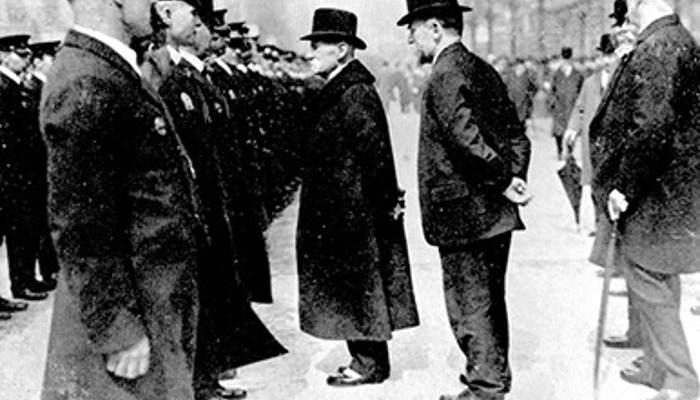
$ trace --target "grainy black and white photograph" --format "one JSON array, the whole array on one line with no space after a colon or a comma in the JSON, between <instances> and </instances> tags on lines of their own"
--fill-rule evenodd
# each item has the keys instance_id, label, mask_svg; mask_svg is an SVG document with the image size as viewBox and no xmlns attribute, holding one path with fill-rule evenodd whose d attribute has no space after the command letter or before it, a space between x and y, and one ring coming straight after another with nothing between
<instances>
[{"instance_id":1,"label":"grainy black and white photograph","mask_svg":"<svg viewBox=\"0 0 700 400\"><path fill-rule=\"evenodd\" d=\"M0 400L700 400L700 2L696 0L0 0Z\"/></svg>"}]
</instances>

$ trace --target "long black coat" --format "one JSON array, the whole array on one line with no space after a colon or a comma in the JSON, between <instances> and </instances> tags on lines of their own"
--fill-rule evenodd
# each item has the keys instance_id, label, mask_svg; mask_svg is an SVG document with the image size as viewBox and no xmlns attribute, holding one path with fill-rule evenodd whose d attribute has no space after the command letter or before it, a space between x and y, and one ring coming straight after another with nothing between
<instances>
[{"instance_id":1,"label":"long black coat","mask_svg":"<svg viewBox=\"0 0 700 400\"><path fill-rule=\"evenodd\" d=\"M423 96L419 149L419 185L423 227L428 243L438 246L458 246L523 228L516 205L512 203L502 194L514 177L526 178L530 155L530 143L505 86L497 72L487 63L470 52L460 42L446 47L436 61Z\"/></svg>"},{"instance_id":2,"label":"long black coat","mask_svg":"<svg viewBox=\"0 0 700 400\"><path fill-rule=\"evenodd\" d=\"M137 72L116 52L96 39L71 30L53 65L42 99L41 124L48 150L49 206L54 238L62 273L55 300L42 400L78 399L89 400L193 399L191 363L193 356L197 310L197 290L193 273L196 269L195 208L193 201L193 181L188 158L178 139L160 98L143 84ZM131 381L113 378L106 370L104 355L132 347L145 334L151 341L150 369L144 377Z\"/></svg>"},{"instance_id":3,"label":"long black coat","mask_svg":"<svg viewBox=\"0 0 700 400\"><path fill-rule=\"evenodd\" d=\"M392 331L418 325L418 318L412 288L409 264L402 221L390 216L400 200L388 127L381 101L373 85L374 78L359 61L352 61L323 88L310 117L313 122L303 145L303 171L297 237L297 252L300 298L300 321L302 330L319 338L342 340L389 340Z\"/></svg>"},{"instance_id":4,"label":"long black coat","mask_svg":"<svg viewBox=\"0 0 700 400\"><path fill-rule=\"evenodd\" d=\"M554 74L552 80L552 91L549 98L551 111L553 119L553 130L552 134L556 137L562 137L565 131L573 110L584 80L584 75L573 67L571 73L567 76L560 67Z\"/></svg>"},{"instance_id":5,"label":"long black coat","mask_svg":"<svg viewBox=\"0 0 700 400\"><path fill-rule=\"evenodd\" d=\"M593 168L593 192L596 204L602 208L606 206L609 193L615 188L626 196L630 205L620 220L621 250L635 262L650 270L665 273L686 273L700 271L700 160L700 56L700 49L689 33L681 25L676 15L656 20L640 34L637 48L625 58L617 70L590 126L591 153ZM600 209L600 215L607 215L606 209Z\"/></svg>"},{"instance_id":6,"label":"long black coat","mask_svg":"<svg viewBox=\"0 0 700 400\"><path fill-rule=\"evenodd\" d=\"M251 308L237 272L238 255L230 219L226 209L228 195L221 180L220 166L213 136L227 119L225 100L216 93L200 72L184 59L179 62L165 79L159 90L172 115L185 147L192 158L206 230L207 242L200 250L199 280L201 305L197 358L204 361L209 372L213 373L282 355L287 352L276 340L263 324Z\"/></svg>"}]
</instances>

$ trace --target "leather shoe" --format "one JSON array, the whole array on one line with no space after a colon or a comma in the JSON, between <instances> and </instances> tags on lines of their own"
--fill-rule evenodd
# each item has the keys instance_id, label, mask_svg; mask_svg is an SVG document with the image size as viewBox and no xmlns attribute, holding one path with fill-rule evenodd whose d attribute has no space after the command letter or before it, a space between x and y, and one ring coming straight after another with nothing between
<instances>
[{"instance_id":1,"label":"leather shoe","mask_svg":"<svg viewBox=\"0 0 700 400\"><path fill-rule=\"evenodd\" d=\"M55 289L56 285L52 285L44 281L35 281L31 283L28 286L32 292L39 293L46 293L50 292Z\"/></svg>"},{"instance_id":2,"label":"leather shoe","mask_svg":"<svg viewBox=\"0 0 700 400\"><path fill-rule=\"evenodd\" d=\"M369 375L370 376L364 376L360 374L348 367L344 368L340 367L338 372L332 374L327 377L327 385L335 387L348 387L366 384L376 384L381 383L387 379L386 377Z\"/></svg>"},{"instance_id":3,"label":"leather shoe","mask_svg":"<svg viewBox=\"0 0 700 400\"><path fill-rule=\"evenodd\" d=\"M20 299L32 301L37 301L46 299L49 295L46 293L36 292L26 288L18 291L13 293L13 298Z\"/></svg>"},{"instance_id":4,"label":"leather shoe","mask_svg":"<svg viewBox=\"0 0 700 400\"><path fill-rule=\"evenodd\" d=\"M0 312L0 321L3 321L11 319L11 315L9 312L1 311Z\"/></svg>"},{"instance_id":5,"label":"leather shoe","mask_svg":"<svg viewBox=\"0 0 700 400\"><path fill-rule=\"evenodd\" d=\"M667 389L662 390L649 400L697 400L697 394L695 394L681 393L683 392Z\"/></svg>"},{"instance_id":6,"label":"leather shoe","mask_svg":"<svg viewBox=\"0 0 700 400\"><path fill-rule=\"evenodd\" d=\"M642 347L642 344L640 340L633 340L628 338L628 337L624 335L622 336L611 336L603 339L604 344L608 347L612 348L623 349L637 349Z\"/></svg>"},{"instance_id":7,"label":"leather shoe","mask_svg":"<svg viewBox=\"0 0 700 400\"><path fill-rule=\"evenodd\" d=\"M17 312L26 310L28 307L28 303L14 301L0 297L0 311L5 312Z\"/></svg>"},{"instance_id":8,"label":"leather shoe","mask_svg":"<svg viewBox=\"0 0 700 400\"><path fill-rule=\"evenodd\" d=\"M222 387L217 389L216 393L219 398L223 399L236 400L245 399L247 396L247 391L243 389L239 388L224 388Z\"/></svg>"},{"instance_id":9,"label":"leather shoe","mask_svg":"<svg viewBox=\"0 0 700 400\"><path fill-rule=\"evenodd\" d=\"M629 383L634 384L646 386L654 389L658 389L658 388L647 375L638 370L630 369L624 369L620 371L620 375L621 379Z\"/></svg>"}]
</instances>

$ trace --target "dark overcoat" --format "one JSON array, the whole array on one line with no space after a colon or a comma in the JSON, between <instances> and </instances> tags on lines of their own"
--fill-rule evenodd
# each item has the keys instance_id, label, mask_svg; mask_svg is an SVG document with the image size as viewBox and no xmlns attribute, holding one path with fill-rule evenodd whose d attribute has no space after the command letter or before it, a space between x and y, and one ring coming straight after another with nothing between
<instances>
[{"instance_id":1,"label":"dark overcoat","mask_svg":"<svg viewBox=\"0 0 700 400\"><path fill-rule=\"evenodd\" d=\"M690 273L700 271L700 146L700 50L692 37L680 24L678 16L674 15L656 20L640 34L636 49L625 58L617 70L590 126L591 153L593 168L593 192L596 204L602 208L606 206L609 193L615 188L627 197L630 207L621 217L619 229L621 234L620 244L622 252L644 268L661 273ZM599 215L607 215L606 209L601 209Z\"/></svg>"},{"instance_id":2,"label":"dark overcoat","mask_svg":"<svg viewBox=\"0 0 700 400\"><path fill-rule=\"evenodd\" d=\"M219 126L226 123L226 102L213 89L200 72L183 58L164 80L159 90L172 115L185 147L192 158L207 237L206 244L200 248L200 263L198 271L201 303L197 358L203 360L209 372L213 373L282 355L286 352L267 329L252 309L238 275L238 253L229 216L226 211L228 194L221 180L220 166L214 138Z\"/></svg>"},{"instance_id":3,"label":"dark overcoat","mask_svg":"<svg viewBox=\"0 0 700 400\"><path fill-rule=\"evenodd\" d=\"M312 122L303 144L302 184L297 235L297 257L300 295L300 321L302 330L321 339L350 340L389 340L392 331L418 325L418 318L414 298L402 219L392 218L392 212L398 205L400 200L388 127L381 101L373 85L374 78L360 62L355 60L351 62L323 88L309 117Z\"/></svg>"},{"instance_id":4,"label":"dark overcoat","mask_svg":"<svg viewBox=\"0 0 700 400\"><path fill-rule=\"evenodd\" d=\"M455 43L444 49L436 60L424 94L421 115L418 174L423 228L427 242L436 246L458 246L489 238L524 227L515 204L509 201L503 194L513 177L526 178L530 155L530 141L525 135L525 129L498 73L487 63L467 50L463 44Z\"/></svg>"},{"instance_id":5,"label":"dark overcoat","mask_svg":"<svg viewBox=\"0 0 700 400\"><path fill-rule=\"evenodd\" d=\"M84 34L70 31L52 67L42 100L41 125L48 151L49 207L54 239L61 268L61 276L54 306L42 400L92 400L193 399L191 368L197 312L197 290L193 273L196 267L195 210L193 199L193 180L187 156L177 137L161 99L145 85L135 70L119 54L103 43ZM145 334L151 345L150 368L145 376L131 381L113 378L106 370L105 355L123 350L137 343Z\"/></svg>"},{"instance_id":6,"label":"dark overcoat","mask_svg":"<svg viewBox=\"0 0 700 400\"><path fill-rule=\"evenodd\" d=\"M504 80L508 89L508 93L516 108L520 120L524 121L530 117L532 111L533 99L536 94L538 89L535 81L529 71L525 71L519 75L512 69L505 75Z\"/></svg>"},{"instance_id":7,"label":"dark overcoat","mask_svg":"<svg viewBox=\"0 0 700 400\"><path fill-rule=\"evenodd\" d=\"M249 103L251 94L238 85L235 76L239 71L232 66L227 70L215 61L206 69L206 76L213 86L218 88L229 109L229 120L214 138L221 166L222 181L229 195L226 208L230 216L234 235L237 239L241 281L253 302L272 303L271 271L265 239L263 233L267 224L263 203L249 183L257 180L245 142L247 137L251 136L249 121L251 117L248 113L254 113Z\"/></svg>"}]
</instances>

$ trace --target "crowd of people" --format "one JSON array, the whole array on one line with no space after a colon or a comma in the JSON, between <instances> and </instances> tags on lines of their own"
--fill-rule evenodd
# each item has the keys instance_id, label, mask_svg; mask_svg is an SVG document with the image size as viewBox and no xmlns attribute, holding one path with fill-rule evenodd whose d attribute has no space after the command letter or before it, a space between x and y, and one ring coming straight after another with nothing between
<instances>
[{"instance_id":1,"label":"crowd of people","mask_svg":"<svg viewBox=\"0 0 700 400\"><path fill-rule=\"evenodd\" d=\"M598 57L574 61L570 47L552 60L480 58L462 45L463 13L472 9L453 0L407 0L407 12L396 24L408 28L408 41L419 63L384 65L376 78L355 55L368 46L357 34L358 19L351 11L323 7L314 12L307 56L260 43L257 26L243 22L225 23L226 10L202 0L69 0L76 22L61 42L35 42L22 34L0 37L0 233L7 246L12 300L0 298L0 319L8 319L56 289L42 399L210 400L246 398L246 389L222 384L235 379L238 368L287 353L250 305L274 302L264 231L301 185L296 247L300 330L320 339L346 341L350 361L326 377L333 388L383 383L391 374L388 343L395 331L420 325L403 222L404 192L398 185L386 111L392 101L399 101L401 112L420 112L418 171L420 209L425 240L439 250L449 324L465 360L461 393L441 395L441 400L503 400L512 388L505 281L513 232L526 229L518 212L532 197L527 181L532 144L526 134L538 92L545 95L559 159L566 160L575 152L582 166L580 182L593 211L582 222L596 237L590 260L599 265L608 246L616 250L615 269L627 280L630 329L625 337L605 339L610 347L642 347L645 354L620 373L623 380L658 390L652 400L697 400L699 387L680 318L680 274L698 272L700 217L700 49L665 0L614 0L615 28L601 37Z\"/></svg>"}]
</instances>

